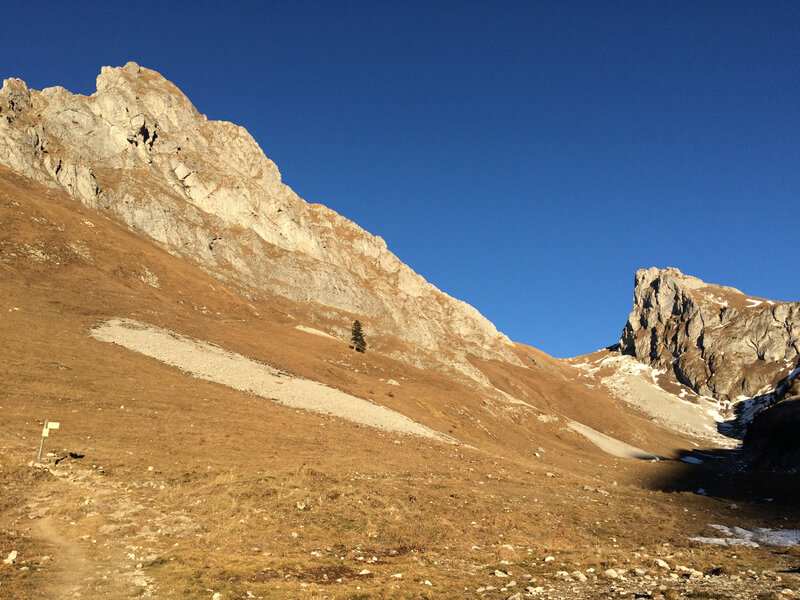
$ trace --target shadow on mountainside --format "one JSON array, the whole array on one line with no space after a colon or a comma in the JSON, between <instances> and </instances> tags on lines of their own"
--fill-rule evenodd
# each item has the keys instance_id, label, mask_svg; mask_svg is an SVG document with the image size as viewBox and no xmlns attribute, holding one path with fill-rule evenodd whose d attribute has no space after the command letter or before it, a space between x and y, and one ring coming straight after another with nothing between
<instances>
[{"instance_id":1,"label":"shadow on mountainside","mask_svg":"<svg viewBox=\"0 0 800 600\"><path fill-rule=\"evenodd\" d=\"M741 441L743 440L748 430L748 426L759 412L776 402L781 391L781 387L779 387L769 393L746 399L736 404L733 408L733 413L732 418L717 423L717 429L718 433L724 436Z\"/></svg>"},{"instance_id":2,"label":"shadow on mountainside","mask_svg":"<svg viewBox=\"0 0 800 600\"><path fill-rule=\"evenodd\" d=\"M681 451L676 460L664 465L659 474L647 483L651 489L667 492L689 492L721 501L728 501L752 503L758 506L758 511L766 517L789 517L790 522L797 523L800 518L800 472L745 470L740 448L732 449L712 449Z\"/></svg>"},{"instance_id":3,"label":"shadow on mountainside","mask_svg":"<svg viewBox=\"0 0 800 600\"><path fill-rule=\"evenodd\" d=\"M770 392L744 400L736 404L730 419L717 424L717 431L726 437L743 442L733 449L717 448L703 450L681 451L675 464L663 471L664 475L652 483L656 489L699 493L714 498L761 503L766 510L784 516L788 513L800 514L800 398L800 382L796 376L800 371L799 365Z\"/></svg>"}]
</instances>

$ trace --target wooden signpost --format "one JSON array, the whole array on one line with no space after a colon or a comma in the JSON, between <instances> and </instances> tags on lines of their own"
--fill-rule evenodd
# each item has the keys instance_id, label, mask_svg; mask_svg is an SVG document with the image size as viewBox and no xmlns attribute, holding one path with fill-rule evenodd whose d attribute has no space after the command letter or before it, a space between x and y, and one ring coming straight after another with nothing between
<instances>
[{"instance_id":1,"label":"wooden signpost","mask_svg":"<svg viewBox=\"0 0 800 600\"><path fill-rule=\"evenodd\" d=\"M49 436L50 430L58 430L60 427L60 422L55 422L45 421L42 433L42 438L38 455L36 463L41 463L43 449L44 447L45 441Z\"/></svg>"}]
</instances>

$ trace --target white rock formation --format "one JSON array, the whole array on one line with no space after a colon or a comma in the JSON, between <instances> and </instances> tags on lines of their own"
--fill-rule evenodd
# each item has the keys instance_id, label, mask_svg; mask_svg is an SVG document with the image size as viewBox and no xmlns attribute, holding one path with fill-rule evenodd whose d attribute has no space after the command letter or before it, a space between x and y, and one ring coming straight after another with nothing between
<instances>
[{"instance_id":1,"label":"white rock formation","mask_svg":"<svg viewBox=\"0 0 800 600\"><path fill-rule=\"evenodd\" d=\"M468 355L519 363L507 338L474 308L439 291L392 254L382 240L324 206L306 203L281 181L280 173L246 130L231 123L207 120L174 85L155 72L129 63L120 68L104 67L97 79L97 92L87 97L56 87L34 92L18 79L6 79L0 92L0 163L47 185L63 189L89 206L112 214L132 228L146 234L171 253L197 262L206 271L245 290L259 290L317 307L318 315L341 320L341 330L332 332L345 337L355 314L364 322L368 333L375 332L413 344L415 351L401 356L420 365L434 360L481 378L466 360Z\"/></svg>"},{"instance_id":2,"label":"white rock formation","mask_svg":"<svg viewBox=\"0 0 800 600\"><path fill-rule=\"evenodd\" d=\"M800 353L800 302L786 303L750 297L733 288L707 284L699 279L685 275L675 268L651 269L637 271L635 282L634 306L620 340L620 348L623 353L632 355L644 363L660 369L672 369L679 380L701 394L724 400L736 400L742 396L751 397L771 390L777 382L796 366Z\"/></svg>"}]
</instances>

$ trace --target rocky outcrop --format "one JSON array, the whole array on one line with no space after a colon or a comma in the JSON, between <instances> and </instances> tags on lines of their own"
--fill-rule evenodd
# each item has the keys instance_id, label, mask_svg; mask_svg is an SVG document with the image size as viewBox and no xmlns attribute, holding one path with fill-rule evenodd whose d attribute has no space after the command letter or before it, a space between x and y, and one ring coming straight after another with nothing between
<instances>
[{"instance_id":1,"label":"rocky outcrop","mask_svg":"<svg viewBox=\"0 0 800 600\"><path fill-rule=\"evenodd\" d=\"M384 242L323 205L306 203L282 182L277 166L269 160L246 130L231 123L207 120L173 84L154 72L131 63L119 68L104 67L97 79L97 92L90 96L73 95L59 86L34 92L18 79L6 79L0 92L0 163L47 185L63 189L90 207L110 212L130 227L147 235L172 253L195 261L206 271L251 293L269 292L315 307L318 317L341 323L340 335L346 336L354 315L360 316L369 332L382 334L390 351L392 337L414 346L414 352L393 351L411 362L438 361L479 377L466 358L470 355L519 363L508 339L474 308L439 291L392 254Z\"/></svg>"},{"instance_id":2,"label":"rocky outcrop","mask_svg":"<svg viewBox=\"0 0 800 600\"><path fill-rule=\"evenodd\" d=\"M796 370L790 378L780 386L777 396L777 402L757 414L748 428L742 444L742 456L751 468L766 469L800 469L800 378Z\"/></svg>"},{"instance_id":3,"label":"rocky outcrop","mask_svg":"<svg viewBox=\"0 0 800 600\"><path fill-rule=\"evenodd\" d=\"M800 354L800 303L785 303L748 296L733 288L707 284L699 279L685 275L675 268L660 269L638 270L635 280L634 306L620 340L620 350L657 369L673 370L677 379L701 395L732 401L765 393L774 389L778 382L797 365Z\"/></svg>"}]
</instances>

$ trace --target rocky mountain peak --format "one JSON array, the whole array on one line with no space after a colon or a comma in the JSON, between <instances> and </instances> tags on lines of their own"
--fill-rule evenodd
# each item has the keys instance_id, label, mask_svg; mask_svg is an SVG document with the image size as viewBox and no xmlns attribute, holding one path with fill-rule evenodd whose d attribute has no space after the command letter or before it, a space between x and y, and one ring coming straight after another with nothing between
<instances>
[{"instance_id":1,"label":"rocky mountain peak","mask_svg":"<svg viewBox=\"0 0 800 600\"><path fill-rule=\"evenodd\" d=\"M164 132L174 133L184 128L198 125L206 120L196 109L187 97L172 83L155 71L141 67L132 61L121 67L103 67L96 81L97 92L93 95L96 113L116 125L124 127L135 126L143 120L150 121L151 126L156 126Z\"/></svg>"},{"instance_id":2,"label":"rocky mountain peak","mask_svg":"<svg viewBox=\"0 0 800 600\"><path fill-rule=\"evenodd\" d=\"M786 303L748 296L735 288L708 284L697 278L685 275L675 268L638 270L635 277L634 306L620 339L620 351L658 369L673 370L677 379L700 394L723 400L735 400L745 397L752 397L768 391L796 365L800 354L800 303Z\"/></svg>"},{"instance_id":3,"label":"rocky mountain peak","mask_svg":"<svg viewBox=\"0 0 800 600\"><path fill-rule=\"evenodd\" d=\"M48 186L62 189L89 207L108 212L174 254L192 260L214 276L238 286L247 294L270 293L304 304L321 328L345 338L354 317L358 317L372 335L370 345L416 364L436 362L483 380L468 359L469 355L520 364L508 339L474 308L439 291L392 254L381 239L320 204L308 204L282 183L279 171L246 130L231 123L207 120L177 87L157 73L130 62L123 67L104 67L97 79L97 91L90 96L74 95L60 87L30 91L20 79L7 79L0 91L0 163Z\"/></svg>"}]
</instances>

